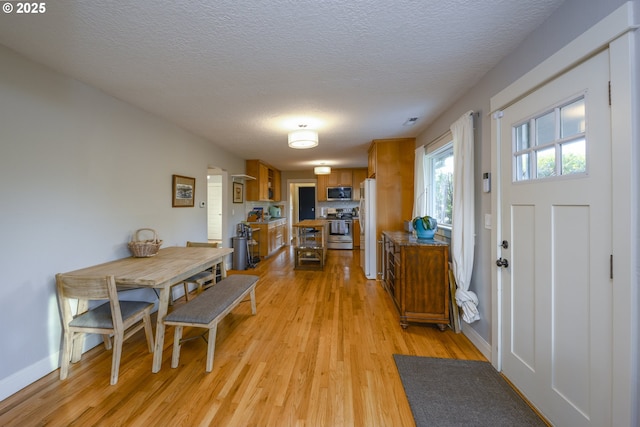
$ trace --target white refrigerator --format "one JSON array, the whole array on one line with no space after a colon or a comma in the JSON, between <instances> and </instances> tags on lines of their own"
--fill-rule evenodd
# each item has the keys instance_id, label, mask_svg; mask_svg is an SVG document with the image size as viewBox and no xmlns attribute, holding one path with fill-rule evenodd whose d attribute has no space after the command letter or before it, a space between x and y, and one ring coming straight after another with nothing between
<instances>
[{"instance_id":1,"label":"white refrigerator","mask_svg":"<svg viewBox=\"0 0 640 427\"><path fill-rule=\"evenodd\" d=\"M376 216L376 183L375 179L366 179L360 185L360 208L359 213L360 217L361 263L364 273L367 279L377 280L377 249Z\"/></svg>"}]
</instances>

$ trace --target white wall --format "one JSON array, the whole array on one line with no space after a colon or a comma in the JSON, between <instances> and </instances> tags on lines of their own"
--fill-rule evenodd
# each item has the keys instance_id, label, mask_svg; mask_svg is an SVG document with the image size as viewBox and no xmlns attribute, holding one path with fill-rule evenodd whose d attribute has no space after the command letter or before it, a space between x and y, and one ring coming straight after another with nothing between
<instances>
[{"instance_id":1,"label":"white wall","mask_svg":"<svg viewBox=\"0 0 640 427\"><path fill-rule=\"evenodd\" d=\"M476 185L475 189L476 205L476 237L474 271L471 282L470 289L478 294L481 320L470 325L464 324L465 332L488 357L492 340L491 331L491 269L495 266L494 251L491 245L491 230L485 228L484 224L485 214L494 214L491 210L491 195L482 191L482 172L491 172L491 121L489 103L491 97L503 89L623 4L626 0L566 0L546 21L526 38L513 52L508 55L450 108L445 111L424 130L417 138L417 146L427 144L442 135L454 121L467 111L472 110L479 113L479 117L475 117L475 163Z\"/></svg>"},{"instance_id":2,"label":"white wall","mask_svg":"<svg viewBox=\"0 0 640 427\"><path fill-rule=\"evenodd\" d=\"M184 245L187 240L203 240L207 238L207 209L198 208L171 208L171 175L175 174L196 177L196 203L207 200L206 176L208 167L217 166L231 173L245 173L245 161L218 148L213 144L83 84L55 73L0 46L0 211L0 240L2 245L0 291L0 340L0 400L42 376L57 368L61 334L60 320L55 293L54 274L128 256L127 243L136 229L147 227L156 229L165 246ZM236 215L229 218L227 236L233 235L233 226L242 219L242 211L236 208ZM156 299L153 291L135 291L150 300Z\"/></svg>"}]
</instances>

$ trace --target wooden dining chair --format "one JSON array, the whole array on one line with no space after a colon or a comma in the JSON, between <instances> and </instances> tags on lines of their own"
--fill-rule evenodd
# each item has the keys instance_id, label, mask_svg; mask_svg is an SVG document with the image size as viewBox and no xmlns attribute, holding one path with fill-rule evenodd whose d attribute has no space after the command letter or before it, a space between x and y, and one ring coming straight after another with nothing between
<instances>
[{"instance_id":1,"label":"wooden dining chair","mask_svg":"<svg viewBox=\"0 0 640 427\"><path fill-rule=\"evenodd\" d=\"M216 266L212 268L195 274L184 281L173 286L182 284L184 287L185 300L188 301L194 297L190 296L189 287L192 284L196 285L196 294L212 286L216 283ZM204 247L215 248L219 247L219 243L215 242L195 242L187 241L186 246L189 247Z\"/></svg>"},{"instance_id":2,"label":"wooden dining chair","mask_svg":"<svg viewBox=\"0 0 640 427\"><path fill-rule=\"evenodd\" d=\"M153 336L150 315L153 303L138 301L119 301L114 276L98 277L80 277L61 274L56 274L56 280L58 299L62 316L64 336L60 367L60 380L67 379L70 363L79 361L81 357L80 341L75 345L77 340L82 338L85 333L102 334L106 349L113 349L110 385L117 384L123 342L135 333L144 328L149 351L153 353ZM95 308L87 309L90 300L109 300ZM76 315L72 310L71 299L77 303ZM113 347L111 343L110 336L113 336Z\"/></svg>"}]
</instances>

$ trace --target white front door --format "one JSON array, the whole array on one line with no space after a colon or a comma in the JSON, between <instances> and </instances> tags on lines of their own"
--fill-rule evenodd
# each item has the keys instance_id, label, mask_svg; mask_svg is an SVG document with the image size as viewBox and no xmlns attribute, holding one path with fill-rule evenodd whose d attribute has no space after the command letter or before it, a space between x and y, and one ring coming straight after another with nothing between
<instances>
[{"instance_id":1,"label":"white front door","mask_svg":"<svg viewBox=\"0 0 640 427\"><path fill-rule=\"evenodd\" d=\"M501 332L503 373L555 426L606 426L610 421L612 376L612 294L610 274L612 247L610 108L608 102L609 60L608 51L604 51L549 82L504 110L500 120L501 234L504 244L501 250L501 268L503 328Z\"/></svg>"}]
</instances>

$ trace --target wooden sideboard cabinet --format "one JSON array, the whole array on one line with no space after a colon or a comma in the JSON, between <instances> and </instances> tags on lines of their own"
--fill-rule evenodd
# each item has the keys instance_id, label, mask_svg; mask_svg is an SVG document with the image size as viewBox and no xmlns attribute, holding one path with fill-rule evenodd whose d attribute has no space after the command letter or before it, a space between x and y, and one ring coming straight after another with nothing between
<instances>
[{"instance_id":1,"label":"wooden sideboard cabinet","mask_svg":"<svg viewBox=\"0 0 640 427\"><path fill-rule=\"evenodd\" d=\"M397 232L383 231L384 251L383 255L384 269L383 282L385 288L392 298L399 312L401 327L406 328L409 322L430 323L436 323L440 330L444 330L450 322L450 291L448 279L448 267L449 249L448 244L437 240L420 240L411 234L401 231Z\"/></svg>"}]
</instances>

